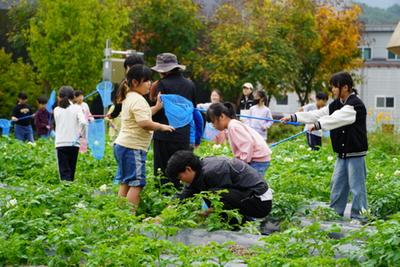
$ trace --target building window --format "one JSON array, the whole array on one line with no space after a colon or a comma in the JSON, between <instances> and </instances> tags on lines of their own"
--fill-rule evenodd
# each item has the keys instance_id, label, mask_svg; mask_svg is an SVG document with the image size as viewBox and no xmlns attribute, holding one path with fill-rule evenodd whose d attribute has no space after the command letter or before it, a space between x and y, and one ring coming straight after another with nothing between
<instances>
[{"instance_id":1,"label":"building window","mask_svg":"<svg viewBox=\"0 0 400 267\"><path fill-rule=\"evenodd\" d=\"M279 105L288 105L288 95L283 95L279 96L276 96L276 104Z\"/></svg>"},{"instance_id":2,"label":"building window","mask_svg":"<svg viewBox=\"0 0 400 267\"><path fill-rule=\"evenodd\" d=\"M389 51L388 52L388 59L391 60L400 60L400 57L397 55Z\"/></svg>"},{"instance_id":3,"label":"building window","mask_svg":"<svg viewBox=\"0 0 400 267\"><path fill-rule=\"evenodd\" d=\"M379 108L394 108L394 97L391 97L379 96L377 97L376 98L376 107Z\"/></svg>"},{"instance_id":4,"label":"building window","mask_svg":"<svg viewBox=\"0 0 400 267\"><path fill-rule=\"evenodd\" d=\"M362 47L361 49L360 47L360 52L362 59L366 60L370 60L372 57L372 52L371 48L366 47Z\"/></svg>"}]
</instances>

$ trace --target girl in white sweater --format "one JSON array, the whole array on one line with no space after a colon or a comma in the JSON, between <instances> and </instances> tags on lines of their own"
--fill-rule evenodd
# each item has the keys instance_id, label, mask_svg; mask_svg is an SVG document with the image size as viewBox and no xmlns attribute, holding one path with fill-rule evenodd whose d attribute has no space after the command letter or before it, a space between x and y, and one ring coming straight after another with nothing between
<instances>
[{"instance_id":1,"label":"girl in white sweater","mask_svg":"<svg viewBox=\"0 0 400 267\"><path fill-rule=\"evenodd\" d=\"M58 105L54 110L54 118L56 127L55 136L55 143L57 154L58 169L61 180L72 181L74 180L76 166L80 144L79 139L84 132L87 122L83 113L81 107L73 104L74 96L74 91L72 87L68 86L62 86L59 91L58 96Z\"/></svg>"}]
</instances>

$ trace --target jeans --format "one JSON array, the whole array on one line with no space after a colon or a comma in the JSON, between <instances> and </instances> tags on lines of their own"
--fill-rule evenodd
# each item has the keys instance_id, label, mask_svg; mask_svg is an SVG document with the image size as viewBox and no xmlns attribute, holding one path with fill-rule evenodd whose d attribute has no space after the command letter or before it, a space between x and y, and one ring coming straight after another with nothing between
<instances>
[{"instance_id":1,"label":"jeans","mask_svg":"<svg viewBox=\"0 0 400 267\"><path fill-rule=\"evenodd\" d=\"M362 219L360 213L362 209L367 209L366 178L366 172L365 157L355 157L345 159L337 158L333 175L332 176L331 186L330 207L334 209L341 216L343 216L347 202L349 193L350 191L352 194L351 218L358 219Z\"/></svg>"},{"instance_id":2,"label":"jeans","mask_svg":"<svg viewBox=\"0 0 400 267\"><path fill-rule=\"evenodd\" d=\"M22 141L27 141L34 142L33 134L33 130L31 125L26 126L22 126L17 124L15 124L14 133L15 139Z\"/></svg>"},{"instance_id":3,"label":"jeans","mask_svg":"<svg viewBox=\"0 0 400 267\"><path fill-rule=\"evenodd\" d=\"M262 177L264 177L266 172L270 165L270 163L269 161L265 162L257 162L253 161L248 164L255 169L258 173L262 175Z\"/></svg>"}]
</instances>

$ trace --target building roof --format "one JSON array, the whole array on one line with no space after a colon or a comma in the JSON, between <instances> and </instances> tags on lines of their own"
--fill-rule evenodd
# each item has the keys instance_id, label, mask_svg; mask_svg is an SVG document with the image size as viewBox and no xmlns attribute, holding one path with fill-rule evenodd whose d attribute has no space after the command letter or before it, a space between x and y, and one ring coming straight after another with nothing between
<instances>
[{"instance_id":1,"label":"building roof","mask_svg":"<svg viewBox=\"0 0 400 267\"><path fill-rule=\"evenodd\" d=\"M386 24L378 25L366 24L364 27L363 33L364 32L394 32L395 29L397 24Z\"/></svg>"},{"instance_id":2,"label":"building roof","mask_svg":"<svg viewBox=\"0 0 400 267\"><path fill-rule=\"evenodd\" d=\"M377 68L381 67L388 68L400 68L400 60L391 60L381 59L377 58L379 59L368 60L364 62L364 67L367 68Z\"/></svg>"}]
</instances>

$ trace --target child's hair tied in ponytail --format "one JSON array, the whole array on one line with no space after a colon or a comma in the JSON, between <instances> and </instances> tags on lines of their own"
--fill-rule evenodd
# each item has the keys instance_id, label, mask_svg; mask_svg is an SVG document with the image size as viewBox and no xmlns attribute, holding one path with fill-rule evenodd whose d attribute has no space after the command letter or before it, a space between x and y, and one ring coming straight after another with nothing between
<instances>
[{"instance_id":1,"label":"child's hair tied in ponytail","mask_svg":"<svg viewBox=\"0 0 400 267\"><path fill-rule=\"evenodd\" d=\"M74 89L70 86L63 86L61 87L60 87L58 95L61 99L59 103L59 106L64 109L70 106L70 100L71 102L74 98Z\"/></svg>"}]
</instances>

